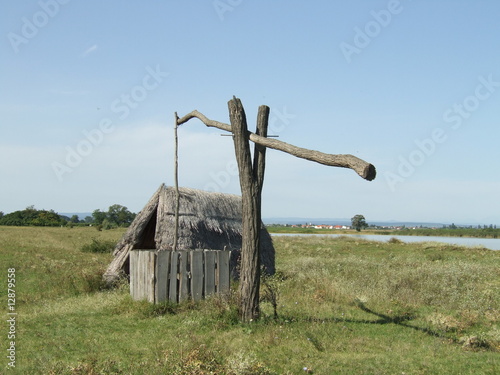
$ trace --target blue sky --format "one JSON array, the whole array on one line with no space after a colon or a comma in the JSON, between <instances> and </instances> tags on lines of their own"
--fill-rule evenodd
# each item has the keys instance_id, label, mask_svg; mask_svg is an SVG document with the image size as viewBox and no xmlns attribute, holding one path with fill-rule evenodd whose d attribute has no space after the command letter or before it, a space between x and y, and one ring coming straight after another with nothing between
<instances>
[{"instance_id":1,"label":"blue sky","mask_svg":"<svg viewBox=\"0 0 500 375\"><path fill-rule=\"evenodd\" d=\"M252 130L259 104L271 106L271 132L287 143L335 154L348 152L376 165L378 177L369 183L349 170L322 166L271 149L268 153L263 198L264 217L350 217L361 213L369 220L392 220L500 224L500 177L498 173L500 126L500 3L496 1L289 1L211 0L166 1L110 1L44 0L1 2L0 23L1 44L0 127L0 211L11 212L31 205L60 212L85 212L119 203L137 213L162 182L173 185L173 112L181 116L196 109L215 121L229 122L227 104L234 94L242 100ZM193 119L179 129L180 153L180 185L239 194L232 141Z\"/></svg>"}]
</instances>

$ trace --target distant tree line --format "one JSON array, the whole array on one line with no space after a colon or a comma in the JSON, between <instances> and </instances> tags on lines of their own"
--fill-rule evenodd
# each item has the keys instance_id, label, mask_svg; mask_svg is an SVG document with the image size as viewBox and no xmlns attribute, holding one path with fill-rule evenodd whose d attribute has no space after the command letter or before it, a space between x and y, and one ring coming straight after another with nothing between
<instances>
[{"instance_id":1,"label":"distant tree line","mask_svg":"<svg viewBox=\"0 0 500 375\"><path fill-rule=\"evenodd\" d=\"M38 210L33 207L35 206L28 206L25 210L12 212L13 213L5 214L1 213L0 218L0 225L23 226L56 226L65 225L66 221L59 215L52 210L49 211L45 210Z\"/></svg>"},{"instance_id":2,"label":"distant tree line","mask_svg":"<svg viewBox=\"0 0 500 375\"><path fill-rule=\"evenodd\" d=\"M453 223L450 225L443 225L443 228L446 229L458 229L462 228L469 229L475 229L476 227L471 225L467 226L458 226ZM477 229L497 229L497 226L492 224L488 225L477 225Z\"/></svg>"},{"instance_id":3,"label":"distant tree line","mask_svg":"<svg viewBox=\"0 0 500 375\"><path fill-rule=\"evenodd\" d=\"M99 209L94 210L92 214L92 224L100 226L104 229L109 229L117 227L126 227L130 225L134 219L136 215L128 210L127 207L122 206L117 204L113 204L115 205L110 206L107 212L100 211ZM88 216L85 220L89 221L90 219Z\"/></svg>"},{"instance_id":4,"label":"distant tree line","mask_svg":"<svg viewBox=\"0 0 500 375\"><path fill-rule=\"evenodd\" d=\"M92 216L88 216L83 220L79 220L78 215L73 215L71 218L57 213L52 210L36 210L34 206L30 206L23 210L17 211L7 214L0 211L0 225L15 226L67 226L71 227L77 225L91 225L96 226L100 229L110 229L118 227L127 227L134 219L136 215L123 206L115 204L109 207L108 211L102 211L98 209L94 210Z\"/></svg>"},{"instance_id":5,"label":"distant tree line","mask_svg":"<svg viewBox=\"0 0 500 375\"><path fill-rule=\"evenodd\" d=\"M490 238L500 238L500 229L497 229L497 226L492 224L488 225L468 226L458 226L453 224L451 225L446 225L440 228L418 228L414 229L406 228L401 228L401 230L397 230L387 231L385 234L427 236L440 236L463 237Z\"/></svg>"}]
</instances>

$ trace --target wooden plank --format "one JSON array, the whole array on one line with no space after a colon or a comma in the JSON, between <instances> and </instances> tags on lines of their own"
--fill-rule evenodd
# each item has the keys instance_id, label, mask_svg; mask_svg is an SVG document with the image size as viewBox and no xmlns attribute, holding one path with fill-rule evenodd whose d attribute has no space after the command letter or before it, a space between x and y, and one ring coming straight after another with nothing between
<instances>
[{"instance_id":1,"label":"wooden plank","mask_svg":"<svg viewBox=\"0 0 500 375\"><path fill-rule=\"evenodd\" d=\"M189 296L189 278L188 257L189 255L187 251L178 251L180 255L179 260L179 273L180 277L179 292L179 302L187 300Z\"/></svg>"},{"instance_id":2,"label":"wooden plank","mask_svg":"<svg viewBox=\"0 0 500 375\"><path fill-rule=\"evenodd\" d=\"M190 261L191 283L191 289L190 293L194 301L200 301L203 297L203 283L204 279L203 274L203 251L194 251L196 250L190 252Z\"/></svg>"},{"instance_id":3,"label":"wooden plank","mask_svg":"<svg viewBox=\"0 0 500 375\"><path fill-rule=\"evenodd\" d=\"M230 274L229 267L230 251L217 251L217 264L218 278L218 282L217 293L223 293L228 292L230 288Z\"/></svg>"},{"instance_id":4,"label":"wooden plank","mask_svg":"<svg viewBox=\"0 0 500 375\"><path fill-rule=\"evenodd\" d=\"M155 298L155 303L165 302L168 298L169 291L168 287L169 285L170 267L171 251L157 251L156 270L156 275Z\"/></svg>"},{"instance_id":5,"label":"wooden plank","mask_svg":"<svg viewBox=\"0 0 500 375\"><path fill-rule=\"evenodd\" d=\"M146 261L146 256L142 250L140 250L139 253L139 268L138 266L139 274L139 286L138 284L139 289L137 292L141 299L147 299L147 294L146 290L147 284L147 278L146 265L145 267Z\"/></svg>"},{"instance_id":6,"label":"wooden plank","mask_svg":"<svg viewBox=\"0 0 500 375\"><path fill-rule=\"evenodd\" d=\"M133 276L134 282L131 282L132 292L134 300L142 300L147 299L147 294L145 290L146 286L146 278L145 259L144 252L140 250L134 250L134 260L130 260L134 262L133 271Z\"/></svg>"},{"instance_id":7,"label":"wooden plank","mask_svg":"<svg viewBox=\"0 0 500 375\"><path fill-rule=\"evenodd\" d=\"M215 284L215 276L216 256L215 252L210 250L204 250L204 274L205 278L204 293L205 297L216 292Z\"/></svg>"},{"instance_id":8,"label":"wooden plank","mask_svg":"<svg viewBox=\"0 0 500 375\"><path fill-rule=\"evenodd\" d=\"M153 303L155 302L155 282L156 260L156 252L153 250L146 250L148 251L143 251L144 255L145 280L146 284L145 290L146 296L147 301Z\"/></svg>"},{"instance_id":9,"label":"wooden plank","mask_svg":"<svg viewBox=\"0 0 500 375\"><path fill-rule=\"evenodd\" d=\"M172 302L178 302L178 259L179 255L178 252L172 251L171 253L170 272L169 295L169 300Z\"/></svg>"},{"instance_id":10,"label":"wooden plank","mask_svg":"<svg viewBox=\"0 0 500 375\"><path fill-rule=\"evenodd\" d=\"M129 255L130 273L130 294L132 298L132 299L136 300L138 299L136 289L137 291L137 285L138 281L137 274L138 252L136 251L131 251Z\"/></svg>"},{"instance_id":11,"label":"wooden plank","mask_svg":"<svg viewBox=\"0 0 500 375\"><path fill-rule=\"evenodd\" d=\"M144 261L144 256L142 251L138 251L137 262L137 278L138 282L136 285L136 295L138 300L142 300L145 299L145 294L144 290L145 286L145 282Z\"/></svg>"}]
</instances>

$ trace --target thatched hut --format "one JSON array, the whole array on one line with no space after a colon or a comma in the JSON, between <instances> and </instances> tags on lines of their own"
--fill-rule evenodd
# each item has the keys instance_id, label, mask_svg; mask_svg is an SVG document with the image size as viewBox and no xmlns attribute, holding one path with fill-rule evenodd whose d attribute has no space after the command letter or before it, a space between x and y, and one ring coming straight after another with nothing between
<instances>
[{"instance_id":1,"label":"thatched hut","mask_svg":"<svg viewBox=\"0 0 500 375\"><path fill-rule=\"evenodd\" d=\"M231 260L232 269L237 271L237 265L240 257L242 240L242 215L241 196L211 192L188 188L179 188L180 197L179 202L179 221L177 249L211 249L232 251ZM119 278L121 274L129 274L129 252L133 249L146 249L171 250L174 242L176 194L175 189L162 184L143 209L137 216L117 245L113 253L115 257L109 266L104 276L108 282L112 282ZM273 274L275 270L275 254L271 237L263 225L261 235L261 263L269 274ZM236 271L233 276L238 276Z\"/></svg>"}]
</instances>

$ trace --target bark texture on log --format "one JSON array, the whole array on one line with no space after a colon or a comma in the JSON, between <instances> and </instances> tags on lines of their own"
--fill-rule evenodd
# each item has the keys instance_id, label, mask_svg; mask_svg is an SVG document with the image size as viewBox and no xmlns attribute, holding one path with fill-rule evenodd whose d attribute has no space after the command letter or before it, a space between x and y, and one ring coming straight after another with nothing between
<instances>
[{"instance_id":1,"label":"bark texture on log","mask_svg":"<svg viewBox=\"0 0 500 375\"><path fill-rule=\"evenodd\" d=\"M327 154L319 151L302 148L274 139L267 138L248 131L248 138L253 142L259 145L288 153L294 156L316 162L325 165L352 169L361 177L369 181L373 180L376 176L376 170L374 166L355 156L348 154ZM214 127L225 131L232 132L231 125L208 119L206 116L195 110L178 120L178 124L180 125L193 118L197 118L203 122L207 127Z\"/></svg>"},{"instance_id":2,"label":"bark texture on log","mask_svg":"<svg viewBox=\"0 0 500 375\"><path fill-rule=\"evenodd\" d=\"M241 298L240 311L240 320L247 322L258 319L260 313L259 308L260 264L259 258L260 238L260 232L261 222L258 218L260 209L260 199L258 199L259 192L255 183L248 137L248 132L245 113L240 100L234 97L228 104L235 148L235 152L239 170L239 174L242 197L242 242L241 259L240 282L240 294Z\"/></svg>"},{"instance_id":3,"label":"bark texture on log","mask_svg":"<svg viewBox=\"0 0 500 375\"><path fill-rule=\"evenodd\" d=\"M265 165L266 147L259 144L255 142L254 153L254 158L253 169L254 179L258 192L259 198L261 195L264 178L265 169ZM255 134L262 137L266 138L268 129L268 122L270 111L270 107L263 105L259 107L257 119L257 125Z\"/></svg>"}]
</instances>

